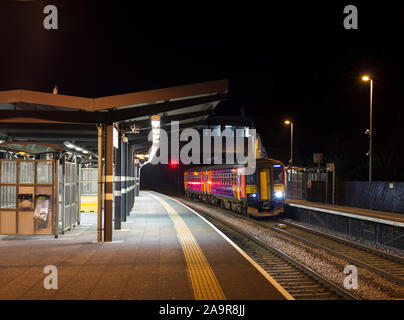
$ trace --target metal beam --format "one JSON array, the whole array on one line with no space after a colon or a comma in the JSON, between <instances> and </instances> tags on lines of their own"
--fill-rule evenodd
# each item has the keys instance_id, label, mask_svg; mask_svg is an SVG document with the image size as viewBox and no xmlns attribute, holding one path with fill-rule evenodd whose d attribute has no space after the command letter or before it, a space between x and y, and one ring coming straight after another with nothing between
<instances>
[{"instance_id":1,"label":"metal beam","mask_svg":"<svg viewBox=\"0 0 404 320\"><path fill-rule=\"evenodd\" d=\"M161 126L165 126L169 124L170 124L171 121L179 121L183 120L190 119L202 116L206 116L214 114L214 110L210 109L206 110L200 111L195 112L185 113L169 116L161 116ZM150 126L151 120L149 119L147 120L135 121L136 128L139 128L143 130L146 129L151 129L152 127Z\"/></svg>"},{"instance_id":2,"label":"metal beam","mask_svg":"<svg viewBox=\"0 0 404 320\"><path fill-rule=\"evenodd\" d=\"M226 99L226 94L215 94L217 95L173 101L159 103L137 107L123 109L105 112L67 111L41 111L19 110L0 110L0 122L30 123L110 123L133 119L139 117L151 115L163 112L166 112L187 107L216 102Z\"/></svg>"},{"instance_id":3,"label":"metal beam","mask_svg":"<svg viewBox=\"0 0 404 320\"><path fill-rule=\"evenodd\" d=\"M47 122L56 123L94 123L94 124L103 122L108 121L108 112L97 112L75 111L42 111L20 110L0 110L0 122L16 122L23 123L27 122L32 123L49 123Z\"/></svg>"},{"instance_id":4,"label":"metal beam","mask_svg":"<svg viewBox=\"0 0 404 320\"><path fill-rule=\"evenodd\" d=\"M216 102L226 99L226 94L218 94L210 96L187 99L177 101L165 102L148 105L141 107L137 107L120 110L115 110L110 112L110 121L116 122L133 119L139 117L146 116L188 107L193 106Z\"/></svg>"},{"instance_id":5,"label":"metal beam","mask_svg":"<svg viewBox=\"0 0 404 320\"><path fill-rule=\"evenodd\" d=\"M135 141L136 143L140 143L137 141L148 141L148 136L149 132L148 131L144 133L143 132L138 134L128 134L127 136L130 141ZM195 122L188 123L182 124L180 124L179 129L179 130L183 130L189 128L191 128L199 125L203 125L204 123L203 123L199 121ZM170 135L170 131L167 131L168 135L169 137Z\"/></svg>"}]
</instances>

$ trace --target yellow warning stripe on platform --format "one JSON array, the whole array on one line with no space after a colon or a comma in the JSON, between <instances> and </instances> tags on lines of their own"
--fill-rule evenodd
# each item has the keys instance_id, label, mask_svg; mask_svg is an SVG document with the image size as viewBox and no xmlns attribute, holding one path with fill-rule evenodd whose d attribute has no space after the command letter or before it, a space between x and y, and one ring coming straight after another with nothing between
<instances>
[{"instance_id":1,"label":"yellow warning stripe on platform","mask_svg":"<svg viewBox=\"0 0 404 320\"><path fill-rule=\"evenodd\" d=\"M182 247L187 264L195 298L197 300L225 300L226 298L218 281L213 271L195 238L185 222L179 214L164 200L152 194L147 192L152 197L159 201L166 210L173 223L177 233L177 236Z\"/></svg>"}]
</instances>

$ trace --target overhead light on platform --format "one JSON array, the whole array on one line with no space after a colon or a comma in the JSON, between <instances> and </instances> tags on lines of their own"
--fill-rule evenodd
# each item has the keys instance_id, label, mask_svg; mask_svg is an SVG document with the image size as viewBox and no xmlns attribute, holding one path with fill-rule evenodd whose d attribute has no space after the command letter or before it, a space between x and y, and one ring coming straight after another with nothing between
<instances>
[{"instance_id":1,"label":"overhead light on platform","mask_svg":"<svg viewBox=\"0 0 404 320\"><path fill-rule=\"evenodd\" d=\"M71 143L67 141L68 142L64 142L64 145L69 148L74 148L74 145Z\"/></svg>"},{"instance_id":2,"label":"overhead light on platform","mask_svg":"<svg viewBox=\"0 0 404 320\"><path fill-rule=\"evenodd\" d=\"M73 151L75 150L75 151L85 154L90 154L91 152L85 149L70 142L69 141L65 141L64 144L67 148Z\"/></svg>"},{"instance_id":3,"label":"overhead light on platform","mask_svg":"<svg viewBox=\"0 0 404 320\"><path fill-rule=\"evenodd\" d=\"M153 159L156 154L159 147L160 139L160 116L156 115L151 116L152 134L152 145L149 151L149 153L147 157L149 159L143 164L149 163Z\"/></svg>"},{"instance_id":4,"label":"overhead light on platform","mask_svg":"<svg viewBox=\"0 0 404 320\"><path fill-rule=\"evenodd\" d=\"M141 159L139 160L143 160L149 157L147 156L149 155L143 154L137 154L136 153L135 158Z\"/></svg>"}]
</instances>

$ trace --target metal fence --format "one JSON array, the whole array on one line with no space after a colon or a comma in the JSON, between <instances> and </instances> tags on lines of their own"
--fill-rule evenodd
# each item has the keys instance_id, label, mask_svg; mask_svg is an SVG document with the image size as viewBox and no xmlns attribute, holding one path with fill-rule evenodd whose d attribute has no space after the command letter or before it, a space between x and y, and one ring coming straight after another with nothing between
<instances>
[{"instance_id":1,"label":"metal fence","mask_svg":"<svg viewBox=\"0 0 404 320\"><path fill-rule=\"evenodd\" d=\"M97 212L98 202L98 168L81 168L80 181L80 212Z\"/></svg>"},{"instance_id":2,"label":"metal fence","mask_svg":"<svg viewBox=\"0 0 404 320\"><path fill-rule=\"evenodd\" d=\"M80 193L83 197L88 195L93 196L97 196L98 194L98 168L83 168L81 169L80 182Z\"/></svg>"},{"instance_id":3,"label":"metal fence","mask_svg":"<svg viewBox=\"0 0 404 320\"><path fill-rule=\"evenodd\" d=\"M286 193L288 198L292 199L305 200L307 196L307 172L292 170L293 171L288 170L287 172L286 170Z\"/></svg>"},{"instance_id":4,"label":"metal fence","mask_svg":"<svg viewBox=\"0 0 404 320\"><path fill-rule=\"evenodd\" d=\"M61 215L62 231L63 232L72 228L75 224L80 222L79 199L80 199L79 190L79 165L73 162L64 161L64 173L63 178L64 184L63 207L63 214Z\"/></svg>"},{"instance_id":5,"label":"metal fence","mask_svg":"<svg viewBox=\"0 0 404 320\"><path fill-rule=\"evenodd\" d=\"M373 182L369 185L368 181L337 181L335 193L335 203L339 205L384 211L404 213L404 182ZM321 173L320 181L316 180L319 178L315 172L311 172L304 169L287 170L286 177L286 196L290 199L305 200L313 202L326 203L331 203L332 195L332 185L325 182L325 173Z\"/></svg>"},{"instance_id":6,"label":"metal fence","mask_svg":"<svg viewBox=\"0 0 404 320\"><path fill-rule=\"evenodd\" d=\"M372 182L369 189L369 183L361 181L351 181L343 183L343 187L339 189L339 193L337 196L337 203L342 205L365 208L369 208L376 210L404 213L404 182Z\"/></svg>"},{"instance_id":7,"label":"metal fence","mask_svg":"<svg viewBox=\"0 0 404 320\"><path fill-rule=\"evenodd\" d=\"M376 245L381 245L398 249L403 250L404 246L404 230L402 227L354 218L306 209L293 207L288 207L287 210L289 217L296 221L304 223L317 228L328 233L333 233L342 236L346 236L354 240L365 240Z\"/></svg>"}]
</instances>

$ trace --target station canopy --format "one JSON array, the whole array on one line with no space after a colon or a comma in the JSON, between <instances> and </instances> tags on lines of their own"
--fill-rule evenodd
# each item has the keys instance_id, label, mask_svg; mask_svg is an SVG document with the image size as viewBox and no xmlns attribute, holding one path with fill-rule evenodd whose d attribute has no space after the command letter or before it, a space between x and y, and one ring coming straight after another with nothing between
<instances>
[{"instance_id":1,"label":"station canopy","mask_svg":"<svg viewBox=\"0 0 404 320\"><path fill-rule=\"evenodd\" d=\"M35 141L53 144L63 148L69 142L95 153L97 149L97 133L96 124L107 123L117 123L128 139L134 143L136 152L147 152L151 144L148 140L148 134L151 128L151 115L157 115L161 116L161 127L169 126L171 121L179 121L180 130L197 126L203 125L208 116L212 115L217 104L226 98L229 83L226 79L206 82L123 94L98 98L88 98L23 90L0 91L0 139L15 142L24 142ZM37 151L45 146L32 147Z\"/></svg>"},{"instance_id":2,"label":"station canopy","mask_svg":"<svg viewBox=\"0 0 404 320\"><path fill-rule=\"evenodd\" d=\"M20 142L16 141L14 142L8 142L0 143L0 151L29 154L30 155L36 155L50 153L57 153L66 150L57 145L41 142Z\"/></svg>"}]
</instances>

